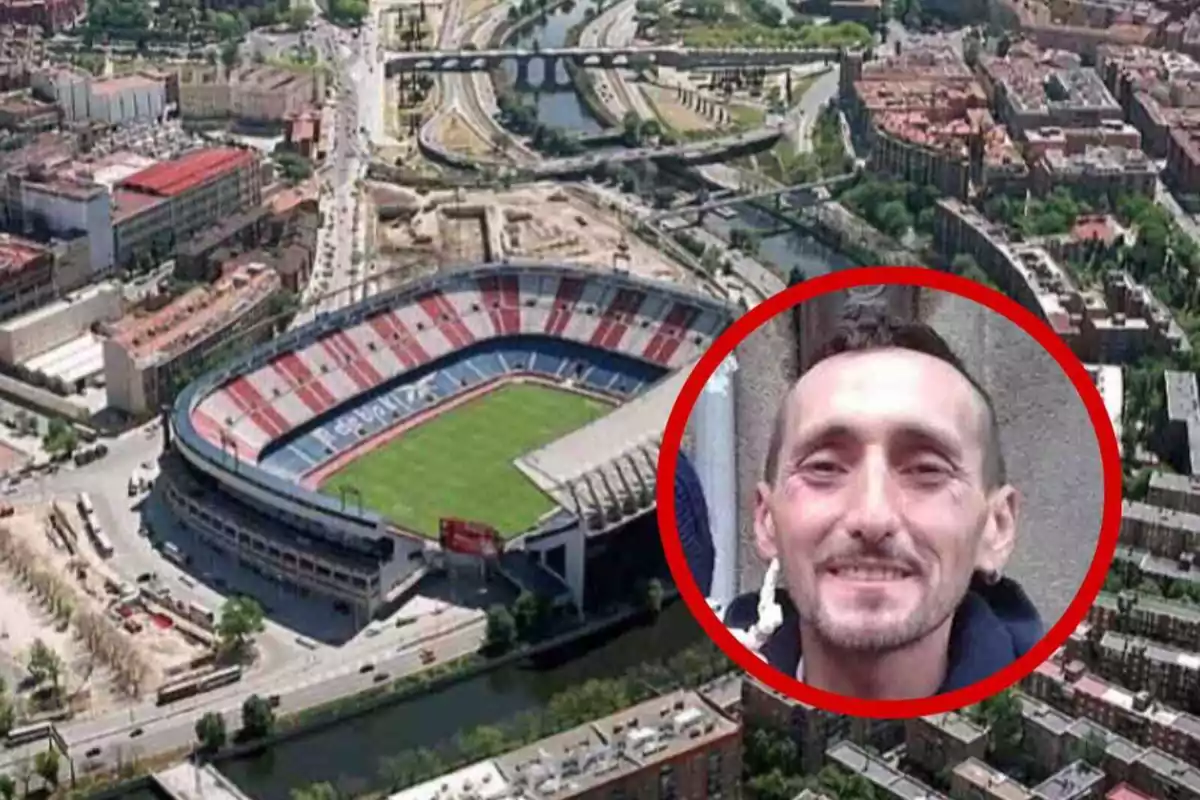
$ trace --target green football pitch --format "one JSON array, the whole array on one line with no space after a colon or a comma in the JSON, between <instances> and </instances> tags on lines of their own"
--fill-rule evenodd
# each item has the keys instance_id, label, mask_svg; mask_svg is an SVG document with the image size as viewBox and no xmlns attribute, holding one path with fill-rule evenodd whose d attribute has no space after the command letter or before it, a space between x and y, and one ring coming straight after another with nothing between
<instances>
[{"instance_id":1,"label":"green football pitch","mask_svg":"<svg viewBox=\"0 0 1200 800\"><path fill-rule=\"evenodd\" d=\"M376 510L400 526L436 538L441 517L454 517L491 524L507 537L524 532L555 504L512 464L513 460L604 415L612 407L604 401L541 385L524 383L505 385L439 415L411 429L333 474L320 486L321 491L338 497L340 487L355 487L362 495L363 505Z\"/></svg>"}]
</instances>

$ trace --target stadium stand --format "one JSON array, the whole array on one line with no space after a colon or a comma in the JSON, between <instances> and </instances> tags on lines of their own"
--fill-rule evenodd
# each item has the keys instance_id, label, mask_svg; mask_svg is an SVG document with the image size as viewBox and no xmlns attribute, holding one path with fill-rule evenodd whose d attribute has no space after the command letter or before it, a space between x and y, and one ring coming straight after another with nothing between
<instances>
[{"instance_id":1,"label":"stadium stand","mask_svg":"<svg viewBox=\"0 0 1200 800\"><path fill-rule=\"evenodd\" d=\"M653 508L653 481L657 442L647 439L655 425L658 433L686 370L734 318L732 306L678 287L628 276L541 264L504 264L469 268L421 279L326 315L240 355L193 382L180 394L169 414L173 441L168 497L174 508L210 545L231 551L307 589L353 605L368 617L423 568L434 543L400 527L374 510L317 491L305 479L340 457L357 458L358 449L406 422L483 388L515 378L553 384L617 403L618 409L570 438L563 448L541 450L522 468L558 506L528 538L544 537L546 549L570 535L583 540ZM566 570L546 571L544 556L515 550L501 554L497 566L514 581L539 590L560 591L566 581L578 599L579 561ZM585 472L569 468L569 452L582 445L591 449Z\"/></svg>"}]
</instances>

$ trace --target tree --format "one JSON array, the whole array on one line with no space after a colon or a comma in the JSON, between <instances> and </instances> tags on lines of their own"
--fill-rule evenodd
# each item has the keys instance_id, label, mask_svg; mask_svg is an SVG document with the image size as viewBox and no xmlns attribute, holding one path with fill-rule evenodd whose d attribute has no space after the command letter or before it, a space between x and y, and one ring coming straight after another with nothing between
<instances>
[{"instance_id":1,"label":"tree","mask_svg":"<svg viewBox=\"0 0 1200 800\"><path fill-rule=\"evenodd\" d=\"M243 739L253 739L265 737L272 733L275 723L275 713L268 700L256 694L247 698L242 705L242 724L241 735Z\"/></svg>"},{"instance_id":2,"label":"tree","mask_svg":"<svg viewBox=\"0 0 1200 800\"><path fill-rule=\"evenodd\" d=\"M289 27L294 31L299 31L304 29L308 26L313 14L311 6L300 2L294 2L288 12L287 18Z\"/></svg>"},{"instance_id":3,"label":"tree","mask_svg":"<svg viewBox=\"0 0 1200 800\"><path fill-rule=\"evenodd\" d=\"M48 784L53 787L57 787L59 774L60 762L58 751L51 748L35 754L34 763L34 771Z\"/></svg>"},{"instance_id":4,"label":"tree","mask_svg":"<svg viewBox=\"0 0 1200 800\"><path fill-rule=\"evenodd\" d=\"M337 800L339 794L336 788L330 782L320 782L301 787L297 787L290 790L291 800Z\"/></svg>"},{"instance_id":5,"label":"tree","mask_svg":"<svg viewBox=\"0 0 1200 800\"><path fill-rule=\"evenodd\" d=\"M35 639L29 652L27 666L31 678L39 684L45 681L50 681L53 691L57 696L63 664L59 655L40 639Z\"/></svg>"},{"instance_id":6,"label":"tree","mask_svg":"<svg viewBox=\"0 0 1200 800\"><path fill-rule=\"evenodd\" d=\"M496 652L504 652L510 649L516 641L517 635L517 626L512 614L505 606L497 604L488 609L487 616L485 647Z\"/></svg>"},{"instance_id":7,"label":"tree","mask_svg":"<svg viewBox=\"0 0 1200 800\"><path fill-rule=\"evenodd\" d=\"M517 635L523 639L529 639L541 624L541 606L536 596L528 591L522 591L513 604L512 615Z\"/></svg>"},{"instance_id":8,"label":"tree","mask_svg":"<svg viewBox=\"0 0 1200 800\"><path fill-rule=\"evenodd\" d=\"M221 640L222 649L239 661L249 653L252 643L251 637L264 630L264 613L258 602L249 597L232 597L221 606L217 628L217 633Z\"/></svg>"},{"instance_id":9,"label":"tree","mask_svg":"<svg viewBox=\"0 0 1200 800\"><path fill-rule=\"evenodd\" d=\"M227 741L226 723L222 715L216 712L208 712L197 721L195 727L196 736L202 750L209 752L219 751Z\"/></svg>"},{"instance_id":10,"label":"tree","mask_svg":"<svg viewBox=\"0 0 1200 800\"><path fill-rule=\"evenodd\" d=\"M650 613L656 616L661 612L664 598L664 589L661 581L656 578L651 578L648 582L646 588L645 600L646 606Z\"/></svg>"},{"instance_id":11,"label":"tree","mask_svg":"<svg viewBox=\"0 0 1200 800\"><path fill-rule=\"evenodd\" d=\"M43 448L52 455L72 455L78 444L78 435L74 429L62 419L56 417L49 420L47 432L43 438Z\"/></svg>"},{"instance_id":12,"label":"tree","mask_svg":"<svg viewBox=\"0 0 1200 800\"><path fill-rule=\"evenodd\" d=\"M13 800L16 793L16 783L12 777L6 774L0 774L0 800Z\"/></svg>"},{"instance_id":13,"label":"tree","mask_svg":"<svg viewBox=\"0 0 1200 800\"><path fill-rule=\"evenodd\" d=\"M1018 755L1023 733L1022 712L1022 703L1011 688L986 699L980 703L979 712L990 730L989 748L1000 760L1009 761Z\"/></svg>"}]
</instances>

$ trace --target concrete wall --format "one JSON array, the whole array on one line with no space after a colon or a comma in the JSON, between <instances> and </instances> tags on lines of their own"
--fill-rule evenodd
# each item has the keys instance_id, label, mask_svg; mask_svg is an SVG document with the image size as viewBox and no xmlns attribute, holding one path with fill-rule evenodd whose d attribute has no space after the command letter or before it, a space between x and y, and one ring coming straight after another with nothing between
<instances>
[{"instance_id":1,"label":"concrete wall","mask_svg":"<svg viewBox=\"0 0 1200 800\"><path fill-rule=\"evenodd\" d=\"M989 391L996 404L1010 477L1024 497L1019 544L1005 573L1022 582L1050 627L1071 602L1094 556L1102 515L1103 486L1098 444L1086 410L1066 375L1035 341L1006 319L957 296L924 292L918 300L891 291L884 301L896 312L916 314L928 321L946 338ZM775 319L738 347L737 393L739 502L742 549L740 580L742 591L757 590L764 569L753 549L751 510L774 414L795 372L806 341L838 312L841 299L826 301L792 319ZM797 348L796 328L809 332Z\"/></svg>"}]
</instances>

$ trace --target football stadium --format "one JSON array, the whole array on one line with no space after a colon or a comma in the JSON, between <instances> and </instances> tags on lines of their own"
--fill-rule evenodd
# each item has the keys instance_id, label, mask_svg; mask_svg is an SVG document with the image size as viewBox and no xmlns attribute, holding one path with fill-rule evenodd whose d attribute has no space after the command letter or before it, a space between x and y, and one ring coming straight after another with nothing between
<instances>
[{"instance_id":1,"label":"football stadium","mask_svg":"<svg viewBox=\"0 0 1200 800\"><path fill-rule=\"evenodd\" d=\"M430 572L452 560L483 560L515 585L585 609L604 605L663 560L652 509L661 431L690 366L736 316L733 307L676 285L568 266L502 264L447 271L380 293L243 352L184 388L169 413L171 445L163 473L166 499L173 512L206 544L367 619L392 608Z\"/></svg>"}]
</instances>

